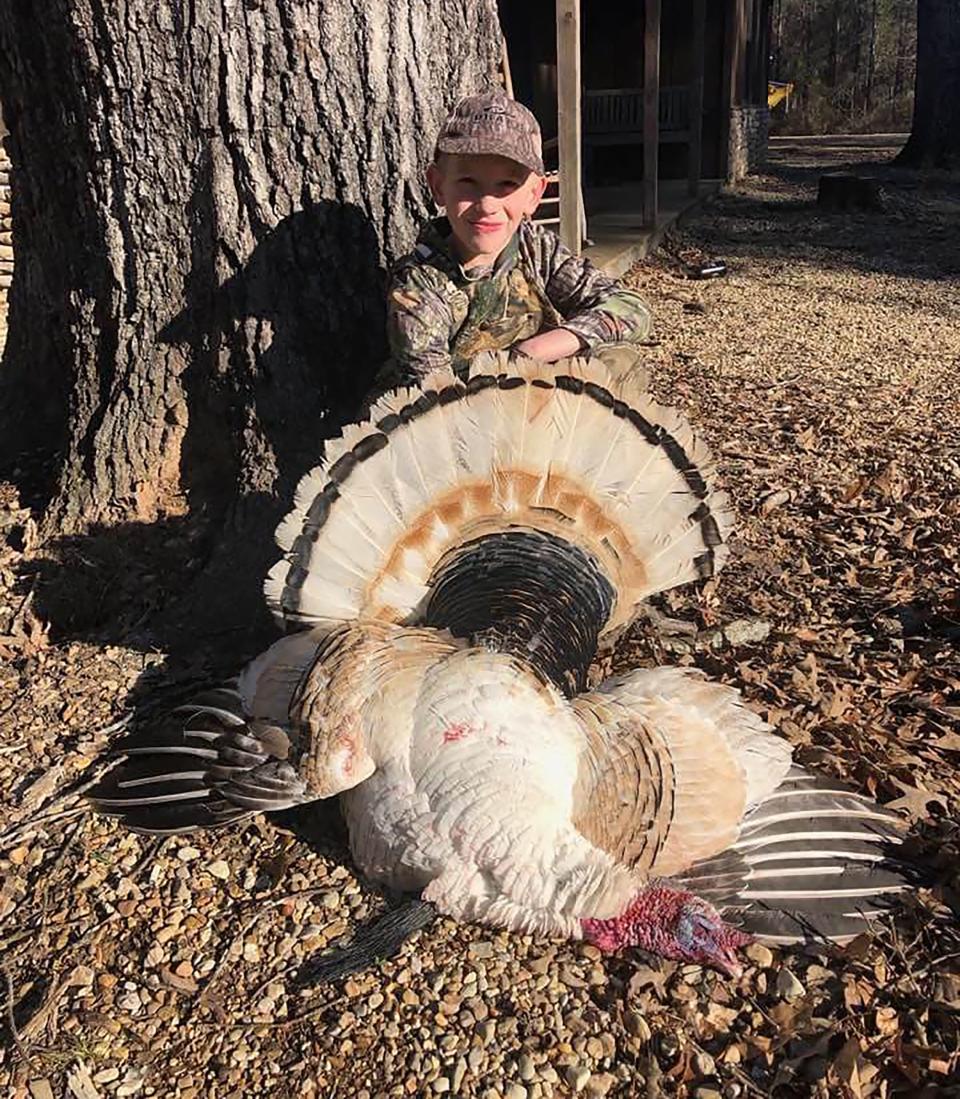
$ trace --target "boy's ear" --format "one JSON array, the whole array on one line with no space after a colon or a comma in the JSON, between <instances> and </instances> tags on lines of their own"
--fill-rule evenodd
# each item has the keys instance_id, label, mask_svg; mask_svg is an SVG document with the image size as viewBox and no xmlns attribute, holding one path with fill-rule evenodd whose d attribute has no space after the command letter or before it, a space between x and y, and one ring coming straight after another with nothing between
<instances>
[{"instance_id":1,"label":"boy's ear","mask_svg":"<svg viewBox=\"0 0 960 1099\"><path fill-rule=\"evenodd\" d=\"M428 167L426 173L426 179L434 201L438 207L445 207L445 202L442 192L442 173L439 167L435 163L431 163Z\"/></svg>"},{"instance_id":2,"label":"boy's ear","mask_svg":"<svg viewBox=\"0 0 960 1099\"><path fill-rule=\"evenodd\" d=\"M528 207L525 212L529 215L535 213L545 191L547 186L547 180L545 176L536 175L532 173L534 182L531 187L530 196Z\"/></svg>"}]
</instances>

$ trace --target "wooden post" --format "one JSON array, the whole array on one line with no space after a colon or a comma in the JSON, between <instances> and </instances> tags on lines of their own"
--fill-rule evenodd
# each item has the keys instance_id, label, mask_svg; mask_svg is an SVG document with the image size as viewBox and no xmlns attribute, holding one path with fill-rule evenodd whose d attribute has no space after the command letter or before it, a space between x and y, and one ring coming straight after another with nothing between
<instances>
[{"instance_id":1,"label":"wooden post","mask_svg":"<svg viewBox=\"0 0 960 1099\"><path fill-rule=\"evenodd\" d=\"M661 0L645 0L644 59L644 178L643 209L644 225L655 227L658 208L658 194L660 53Z\"/></svg>"},{"instance_id":2,"label":"wooden post","mask_svg":"<svg viewBox=\"0 0 960 1099\"><path fill-rule=\"evenodd\" d=\"M501 68L505 94L513 100L514 96L511 70L510 66L508 48L506 37L502 35L501 42Z\"/></svg>"},{"instance_id":3,"label":"wooden post","mask_svg":"<svg viewBox=\"0 0 960 1099\"><path fill-rule=\"evenodd\" d=\"M557 26L559 181L560 211L560 239L575 255L580 253L582 244L580 205L581 183L581 83L580 60L580 0L557 0L556 9Z\"/></svg>"},{"instance_id":4,"label":"wooden post","mask_svg":"<svg viewBox=\"0 0 960 1099\"><path fill-rule=\"evenodd\" d=\"M703 120L706 0L691 0L692 6L693 39L692 48L692 78L690 83L689 106L689 125L690 133L688 157L688 191L691 196L696 196L699 192L699 184L702 171L702 140Z\"/></svg>"},{"instance_id":5,"label":"wooden post","mask_svg":"<svg viewBox=\"0 0 960 1099\"><path fill-rule=\"evenodd\" d=\"M732 111L743 104L744 71L744 47L746 34L745 21L745 0L726 0L723 61L721 136L721 173L730 179L733 167L730 162L730 144Z\"/></svg>"}]
</instances>

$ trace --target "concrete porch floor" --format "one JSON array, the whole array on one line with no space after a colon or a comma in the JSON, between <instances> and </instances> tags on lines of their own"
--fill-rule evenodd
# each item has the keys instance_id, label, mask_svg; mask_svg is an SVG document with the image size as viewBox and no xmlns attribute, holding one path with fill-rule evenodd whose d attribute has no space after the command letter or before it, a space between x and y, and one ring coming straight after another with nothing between
<instances>
[{"instance_id":1,"label":"concrete porch floor","mask_svg":"<svg viewBox=\"0 0 960 1099\"><path fill-rule=\"evenodd\" d=\"M701 180L697 196L690 196L686 180L662 180L659 184L659 209L655 226L643 226L643 182L586 190L584 197L587 213L587 236L592 243L584 249L584 254L598 267L613 277L619 277L656 247L667 229L706 197L720 190L722 180Z\"/></svg>"}]
</instances>

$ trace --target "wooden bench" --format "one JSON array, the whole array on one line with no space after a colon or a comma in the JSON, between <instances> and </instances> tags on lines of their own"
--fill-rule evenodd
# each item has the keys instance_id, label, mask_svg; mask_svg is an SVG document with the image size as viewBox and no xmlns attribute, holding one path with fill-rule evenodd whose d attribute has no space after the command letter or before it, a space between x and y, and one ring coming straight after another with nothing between
<instances>
[{"instance_id":1,"label":"wooden bench","mask_svg":"<svg viewBox=\"0 0 960 1099\"><path fill-rule=\"evenodd\" d=\"M582 124L584 146L643 144L643 88L584 90L582 105ZM659 99L659 142L688 142L690 135L689 112L689 89L686 85L661 87Z\"/></svg>"}]
</instances>

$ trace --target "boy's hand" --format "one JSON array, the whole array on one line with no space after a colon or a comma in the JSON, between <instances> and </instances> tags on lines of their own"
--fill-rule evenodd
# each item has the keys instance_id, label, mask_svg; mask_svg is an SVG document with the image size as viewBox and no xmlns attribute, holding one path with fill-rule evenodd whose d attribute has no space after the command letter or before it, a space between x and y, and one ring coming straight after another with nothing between
<instances>
[{"instance_id":1,"label":"boy's hand","mask_svg":"<svg viewBox=\"0 0 960 1099\"><path fill-rule=\"evenodd\" d=\"M562 327L541 333L513 345L512 350L544 363L552 363L564 358L579 354L582 345L580 338L571 331Z\"/></svg>"}]
</instances>

